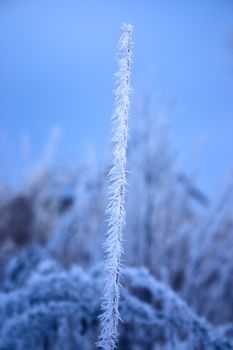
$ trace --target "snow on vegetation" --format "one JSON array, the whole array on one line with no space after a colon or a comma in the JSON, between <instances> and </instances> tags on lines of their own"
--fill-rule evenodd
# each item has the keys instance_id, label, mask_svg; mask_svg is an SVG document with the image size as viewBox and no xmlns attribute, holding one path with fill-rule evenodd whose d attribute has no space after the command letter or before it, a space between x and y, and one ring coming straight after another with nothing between
<instances>
[{"instance_id":1,"label":"snow on vegetation","mask_svg":"<svg viewBox=\"0 0 233 350\"><path fill-rule=\"evenodd\" d=\"M124 25L119 47L115 112L113 116L113 151L112 164L86 161L81 161L77 167L53 170L44 161L31 176L23 181L19 189L15 190L1 184L0 192L0 350L61 350L94 349L98 346L105 350L111 350L116 347L120 350L233 350L233 236L233 181L231 175L218 199L210 201L195 184L195 179L181 168L177 155L172 146L169 131L167 109L158 117L150 115L149 108L142 113L129 119L130 127L130 136L128 144L128 116L130 104L131 44L132 26ZM126 173L128 183L126 192Z\"/></svg>"}]
</instances>

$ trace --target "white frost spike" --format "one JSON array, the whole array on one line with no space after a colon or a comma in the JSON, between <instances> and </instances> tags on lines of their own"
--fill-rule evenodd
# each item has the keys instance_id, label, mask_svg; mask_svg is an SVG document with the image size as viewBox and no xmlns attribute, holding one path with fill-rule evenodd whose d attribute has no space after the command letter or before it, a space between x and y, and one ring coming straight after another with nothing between
<instances>
[{"instance_id":1,"label":"white frost spike","mask_svg":"<svg viewBox=\"0 0 233 350\"><path fill-rule=\"evenodd\" d=\"M103 313L100 317L101 323L101 332L97 346L105 350L110 350L115 349L118 337L118 322L120 318L119 309L120 287L120 275L123 231L125 224L125 207L126 165L126 156L128 140L128 117L130 106L130 91L131 93L130 81L132 57L132 36L133 26L125 23L122 27L123 32L119 41L117 57L119 70L116 74L117 80L117 87L115 91L115 109L112 117L113 127L113 135L112 139L113 149L113 164L109 174L110 183L109 188L109 204L107 208L108 222L108 229L106 234L105 247L106 258L105 259L105 267L106 279L102 304L102 309Z\"/></svg>"}]
</instances>

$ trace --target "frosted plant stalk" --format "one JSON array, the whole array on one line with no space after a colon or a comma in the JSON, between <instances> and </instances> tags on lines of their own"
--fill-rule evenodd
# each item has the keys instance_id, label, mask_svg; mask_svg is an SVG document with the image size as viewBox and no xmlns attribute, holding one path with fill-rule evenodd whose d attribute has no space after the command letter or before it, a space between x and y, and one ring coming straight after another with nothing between
<instances>
[{"instance_id":1,"label":"frosted plant stalk","mask_svg":"<svg viewBox=\"0 0 233 350\"><path fill-rule=\"evenodd\" d=\"M120 277L123 231L125 224L125 197L126 175L126 156L128 140L128 118L130 106L130 94L131 90L130 83L132 56L132 35L133 27L129 24L123 24L122 28L123 32L119 40L117 56L119 69L116 75L116 79L117 86L115 92L115 109L112 117L113 135L112 139L113 151L113 163L109 175L109 204L107 208L108 224L104 248L105 248L105 270L106 278L102 303L102 315L100 316L101 326L101 331L98 344L99 347L105 350L111 350L116 348L118 336L118 322L120 318L119 309L120 287Z\"/></svg>"}]
</instances>

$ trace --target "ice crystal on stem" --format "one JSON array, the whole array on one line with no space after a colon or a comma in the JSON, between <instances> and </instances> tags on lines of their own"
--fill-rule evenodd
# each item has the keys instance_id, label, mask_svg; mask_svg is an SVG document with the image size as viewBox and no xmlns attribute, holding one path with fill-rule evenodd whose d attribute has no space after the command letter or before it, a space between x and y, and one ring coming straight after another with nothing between
<instances>
[{"instance_id":1,"label":"ice crystal on stem","mask_svg":"<svg viewBox=\"0 0 233 350\"><path fill-rule=\"evenodd\" d=\"M101 332L98 345L105 350L113 350L116 346L118 335L118 322L120 318L119 309L120 287L120 277L123 231L125 224L125 197L126 175L126 158L128 139L128 118L130 106L130 94L131 90L130 83L132 56L132 34L133 26L125 23L122 27L123 32L119 41L117 57L119 68L118 72L116 73L117 85L115 92L115 109L112 117L113 133L112 141L113 147L113 163L109 175L109 204L107 208L108 222L108 229L106 234L105 247L105 252L106 256L105 261L106 279L102 304L101 327Z\"/></svg>"}]
</instances>

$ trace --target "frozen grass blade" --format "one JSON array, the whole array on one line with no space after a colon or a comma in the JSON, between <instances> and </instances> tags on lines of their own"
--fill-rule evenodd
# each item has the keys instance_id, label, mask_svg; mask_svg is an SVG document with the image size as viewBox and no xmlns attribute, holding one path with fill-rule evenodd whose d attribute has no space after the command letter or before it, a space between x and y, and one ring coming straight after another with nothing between
<instances>
[{"instance_id":1,"label":"frozen grass blade","mask_svg":"<svg viewBox=\"0 0 233 350\"><path fill-rule=\"evenodd\" d=\"M105 247L105 262L106 278L102 304L102 315L100 316L101 324L101 331L98 344L99 347L105 350L112 350L116 347L118 336L118 322L120 318L119 309L120 287L120 275L123 231L125 224L125 197L126 175L126 157L128 141L128 118L130 106L130 94L131 90L130 83L132 56L132 34L133 26L125 23L122 27L123 32L119 41L117 57L119 68L118 74L116 72L117 86L115 92L115 109L112 117L113 133L112 141L113 147L113 163L109 175L109 204L107 208L108 222L108 229L106 234Z\"/></svg>"}]
</instances>

